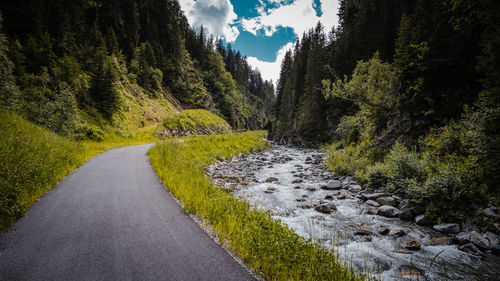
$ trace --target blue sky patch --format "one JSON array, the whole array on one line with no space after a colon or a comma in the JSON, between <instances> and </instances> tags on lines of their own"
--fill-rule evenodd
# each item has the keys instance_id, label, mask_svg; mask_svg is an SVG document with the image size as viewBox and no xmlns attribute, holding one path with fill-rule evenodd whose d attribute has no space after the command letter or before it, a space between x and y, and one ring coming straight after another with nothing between
<instances>
[{"instance_id":1,"label":"blue sky patch","mask_svg":"<svg viewBox=\"0 0 500 281\"><path fill-rule=\"evenodd\" d=\"M275 33L269 37L262 34L257 36L256 36L249 32L245 31L241 31L236 41L231 44L233 49L240 51L243 56L253 56L263 61L272 62L276 60L276 52L289 42L293 42L298 39L292 28L286 27L278 27Z\"/></svg>"}]
</instances>

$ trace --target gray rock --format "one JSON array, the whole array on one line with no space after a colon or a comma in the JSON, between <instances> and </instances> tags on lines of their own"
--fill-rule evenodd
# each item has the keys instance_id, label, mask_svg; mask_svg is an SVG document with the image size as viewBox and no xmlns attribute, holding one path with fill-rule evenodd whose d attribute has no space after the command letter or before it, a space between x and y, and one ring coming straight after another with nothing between
<instances>
[{"instance_id":1,"label":"gray rock","mask_svg":"<svg viewBox=\"0 0 500 281\"><path fill-rule=\"evenodd\" d=\"M324 199L329 200L333 200L333 195L329 194L327 195L326 195Z\"/></svg>"},{"instance_id":2,"label":"gray rock","mask_svg":"<svg viewBox=\"0 0 500 281\"><path fill-rule=\"evenodd\" d=\"M304 181L301 179L297 179L291 182L294 184L301 183Z\"/></svg>"},{"instance_id":3,"label":"gray rock","mask_svg":"<svg viewBox=\"0 0 500 281\"><path fill-rule=\"evenodd\" d=\"M435 230L442 233L449 234L454 234L459 233L460 229L460 227L458 224L452 223L448 223L446 224L442 224L434 225L433 228Z\"/></svg>"},{"instance_id":4,"label":"gray rock","mask_svg":"<svg viewBox=\"0 0 500 281\"><path fill-rule=\"evenodd\" d=\"M333 180L328 183L328 184L321 187L322 189L331 190L338 190L342 188L342 182L338 180Z\"/></svg>"},{"instance_id":5,"label":"gray rock","mask_svg":"<svg viewBox=\"0 0 500 281\"><path fill-rule=\"evenodd\" d=\"M469 243L470 241L470 234L465 232L460 232L452 238L452 242L459 245L463 245Z\"/></svg>"},{"instance_id":6,"label":"gray rock","mask_svg":"<svg viewBox=\"0 0 500 281\"><path fill-rule=\"evenodd\" d=\"M376 201L381 205L387 205L395 207L397 206L397 203L395 199L391 197L381 197L376 199Z\"/></svg>"},{"instance_id":7,"label":"gray rock","mask_svg":"<svg viewBox=\"0 0 500 281\"><path fill-rule=\"evenodd\" d=\"M352 192L358 192L362 191L362 187L359 185L351 185L348 190Z\"/></svg>"},{"instance_id":8,"label":"gray rock","mask_svg":"<svg viewBox=\"0 0 500 281\"><path fill-rule=\"evenodd\" d=\"M433 223L431 219L424 215L420 215L415 217L415 223L419 225L431 225Z\"/></svg>"},{"instance_id":9,"label":"gray rock","mask_svg":"<svg viewBox=\"0 0 500 281\"><path fill-rule=\"evenodd\" d=\"M364 200L376 200L381 197L387 196L387 194L385 193L369 193L363 192L365 193L361 194L361 198Z\"/></svg>"},{"instance_id":10,"label":"gray rock","mask_svg":"<svg viewBox=\"0 0 500 281\"><path fill-rule=\"evenodd\" d=\"M392 206L384 205L380 207L379 207L377 211L377 215L383 216L386 217L394 217L398 216L399 210Z\"/></svg>"},{"instance_id":11,"label":"gray rock","mask_svg":"<svg viewBox=\"0 0 500 281\"><path fill-rule=\"evenodd\" d=\"M369 231L365 230L359 230L355 232L354 235L365 236L373 235L373 233Z\"/></svg>"},{"instance_id":12,"label":"gray rock","mask_svg":"<svg viewBox=\"0 0 500 281\"><path fill-rule=\"evenodd\" d=\"M374 189L372 188L366 188L364 191L365 194L370 194L374 193Z\"/></svg>"},{"instance_id":13,"label":"gray rock","mask_svg":"<svg viewBox=\"0 0 500 281\"><path fill-rule=\"evenodd\" d=\"M474 244L470 243L463 245L459 247L459 251L460 250L467 253L475 255L482 256L484 255L482 251L477 248Z\"/></svg>"},{"instance_id":14,"label":"gray rock","mask_svg":"<svg viewBox=\"0 0 500 281\"><path fill-rule=\"evenodd\" d=\"M275 177L270 177L266 179L267 184L268 183L274 182L277 181L275 182L279 181L279 179Z\"/></svg>"},{"instance_id":15,"label":"gray rock","mask_svg":"<svg viewBox=\"0 0 500 281\"><path fill-rule=\"evenodd\" d=\"M370 206L377 207L381 206L380 205L379 203L373 200L368 200L364 203Z\"/></svg>"},{"instance_id":16,"label":"gray rock","mask_svg":"<svg viewBox=\"0 0 500 281\"><path fill-rule=\"evenodd\" d=\"M405 230L399 229L393 229L395 230L390 230L387 235L387 236L398 237L404 236L407 234L403 231Z\"/></svg>"},{"instance_id":17,"label":"gray rock","mask_svg":"<svg viewBox=\"0 0 500 281\"><path fill-rule=\"evenodd\" d=\"M379 234L383 235L387 235L390 231L390 229L386 227L381 227L379 231Z\"/></svg>"},{"instance_id":18,"label":"gray rock","mask_svg":"<svg viewBox=\"0 0 500 281\"><path fill-rule=\"evenodd\" d=\"M485 236L485 238L489 240L490 246L494 245L499 244L500 241L499 237L495 234L491 232L486 232L484 236Z\"/></svg>"},{"instance_id":19,"label":"gray rock","mask_svg":"<svg viewBox=\"0 0 500 281\"><path fill-rule=\"evenodd\" d=\"M413 240L411 240L406 242L405 242L403 246L407 249L409 250L416 251L420 250L421 246L421 243L417 241Z\"/></svg>"},{"instance_id":20,"label":"gray rock","mask_svg":"<svg viewBox=\"0 0 500 281\"><path fill-rule=\"evenodd\" d=\"M498 244L490 246L489 250L494 254L498 256L500 256L500 245Z\"/></svg>"},{"instance_id":21,"label":"gray rock","mask_svg":"<svg viewBox=\"0 0 500 281\"><path fill-rule=\"evenodd\" d=\"M331 212L336 210L336 206L332 204L328 204L330 205L319 205L315 207L315 210L321 213L328 214L332 213Z\"/></svg>"},{"instance_id":22,"label":"gray rock","mask_svg":"<svg viewBox=\"0 0 500 281\"><path fill-rule=\"evenodd\" d=\"M496 218L497 215L496 214L494 210L491 209L493 208L487 208L483 210L483 214L488 217L492 218Z\"/></svg>"},{"instance_id":23,"label":"gray rock","mask_svg":"<svg viewBox=\"0 0 500 281\"><path fill-rule=\"evenodd\" d=\"M399 216L400 219L403 220L410 220L414 218L414 215L411 208L409 209L405 209L400 211Z\"/></svg>"},{"instance_id":24,"label":"gray rock","mask_svg":"<svg viewBox=\"0 0 500 281\"><path fill-rule=\"evenodd\" d=\"M485 249L489 247L489 240L485 238L479 233L475 231L472 231L469 238L470 242L481 249Z\"/></svg>"}]
</instances>

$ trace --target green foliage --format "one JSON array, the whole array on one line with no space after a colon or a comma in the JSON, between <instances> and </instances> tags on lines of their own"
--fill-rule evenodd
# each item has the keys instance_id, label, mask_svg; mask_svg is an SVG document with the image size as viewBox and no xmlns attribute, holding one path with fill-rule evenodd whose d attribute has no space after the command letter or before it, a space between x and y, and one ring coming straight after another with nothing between
<instances>
[{"instance_id":1,"label":"green foliage","mask_svg":"<svg viewBox=\"0 0 500 281\"><path fill-rule=\"evenodd\" d=\"M184 135L188 132L193 133L199 132L199 133L212 131L210 132L219 133L226 132L231 130L231 128L227 122L223 119L216 115L206 110L199 109L197 110L185 110L168 116L164 119L163 124L164 128L170 131L177 131L177 134Z\"/></svg>"},{"instance_id":2,"label":"green foliage","mask_svg":"<svg viewBox=\"0 0 500 281\"><path fill-rule=\"evenodd\" d=\"M267 280L366 280L370 278L358 274L348 265L342 262L335 252L323 248L312 241L302 238L280 222L272 219L262 211L252 209L248 203L237 199L231 195L211 185L209 180L204 173L205 169L217 159L221 160L240 153L249 153L259 151L270 146L263 139L265 132L249 132L240 134L192 137L180 142L172 141L160 143L148 152L153 166L166 187L174 196L180 200L185 210L196 215L209 222L221 241L227 245L251 267L258 272Z\"/></svg>"},{"instance_id":3,"label":"green foliage","mask_svg":"<svg viewBox=\"0 0 500 281\"><path fill-rule=\"evenodd\" d=\"M19 89L15 83L15 78L13 74L14 66L12 62L7 55L8 51L7 41L4 34L2 33L2 18L0 14L0 107L13 109L16 110L20 107L19 103L20 95Z\"/></svg>"},{"instance_id":4,"label":"green foliage","mask_svg":"<svg viewBox=\"0 0 500 281\"><path fill-rule=\"evenodd\" d=\"M368 62L359 61L352 75L352 79L348 80L345 77L344 81L338 80L332 83L330 80L323 80L324 94L328 96L337 97L349 100L359 107L358 117L367 120L364 122L372 122L376 125L378 130L385 127L388 120L394 113L399 100L400 83L394 75L390 64L381 62L378 52Z\"/></svg>"},{"instance_id":5,"label":"green foliage","mask_svg":"<svg viewBox=\"0 0 500 281\"><path fill-rule=\"evenodd\" d=\"M107 119L111 119L112 115L121 107L121 98L119 93L116 88L116 84L119 78L119 69L117 59L112 56L107 56L99 53L96 57L96 71L93 75L91 82L91 86L89 90L91 98L95 104L95 106Z\"/></svg>"},{"instance_id":6,"label":"green foliage","mask_svg":"<svg viewBox=\"0 0 500 281\"><path fill-rule=\"evenodd\" d=\"M17 218L22 215L31 204L73 169L84 161L83 145L64 138L32 124L13 114L0 111L0 197L0 231L4 230Z\"/></svg>"},{"instance_id":7,"label":"green foliage","mask_svg":"<svg viewBox=\"0 0 500 281\"><path fill-rule=\"evenodd\" d=\"M37 75L31 74L25 74L22 79L23 93L21 104L23 105L22 114L29 120L35 123L43 126L55 132L62 134L71 134L80 118L79 116L76 99L70 87L64 82L54 81L50 76L46 69L43 69L41 74Z\"/></svg>"}]
</instances>

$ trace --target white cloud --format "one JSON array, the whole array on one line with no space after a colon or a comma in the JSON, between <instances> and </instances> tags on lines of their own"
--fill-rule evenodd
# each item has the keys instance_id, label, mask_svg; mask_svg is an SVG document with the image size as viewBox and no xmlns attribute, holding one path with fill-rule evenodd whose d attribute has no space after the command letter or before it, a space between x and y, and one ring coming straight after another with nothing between
<instances>
[{"instance_id":1,"label":"white cloud","mask_svg":"<svg viewBox=\"0 0 500 281\"><path fill-rule=\"evenodd\" d=\"M222 37L228 42L234 42L239 35L239 31L237 27L230 25L234 24L237 17L230 0L180 0L181 7L185 14L191 26L197 29L202 24L208 33L213 33L215 36Z\"/></svg>"},{"instance_id":2,"label":"white cloud","mask_svg":"<svg viewBox=\"0 0 500 281\"><path fill-rule=\"evenodd\" d=\"M277 56L275 62L268 62L262 61L254 57L248 57L247 60L250 65L258 69L261 73L263 80L272 80L276 87L276 83L279 78L279 75L282 61L284 58L287 51L293 48L294 43L290 42L285 45L277 52Z\"/></svg>"},{"instance_id":3,"label":"white cloud","mask_svg":"<svg viewBox=\"0 0 500 281\"><path fill-rule=\"evenodd\" d=\"M319 18L313 8L314 2L313 0L297 0L289 5L282 5L274 9L269 9L268 11L260 10L259 16L248 19L242 19L241 22L243 29L255 35L259 32L263 32L267 36L272 36L279 26L292 28L298 37L301 37L303 33L314 27L319 20L325 27L327 31L332 27L337 24L338 20L337 12L338 10L338 1L328 0L321 0L321 9L323 13Z\"/></svg>"}]
</instances>

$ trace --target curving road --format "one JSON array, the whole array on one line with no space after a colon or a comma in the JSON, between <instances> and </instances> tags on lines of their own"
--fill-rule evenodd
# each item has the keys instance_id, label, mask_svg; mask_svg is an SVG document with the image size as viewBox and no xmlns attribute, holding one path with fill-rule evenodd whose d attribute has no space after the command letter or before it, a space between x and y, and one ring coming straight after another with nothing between
<instances>
[{"instance_id":1,"label":"curving road","mask_svg":"<svg viewBox=\"0 0 500 281\"><path fill-rule=\"evenodd\" d=\"M146 154L151 145L142 145L121 148L108 151L94 158L72 173L43 197L18 221L0 237L0 280L255 280L252 276L217 244L184 213L156 176Z\"/></svg>"}]
</instances>

